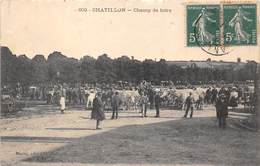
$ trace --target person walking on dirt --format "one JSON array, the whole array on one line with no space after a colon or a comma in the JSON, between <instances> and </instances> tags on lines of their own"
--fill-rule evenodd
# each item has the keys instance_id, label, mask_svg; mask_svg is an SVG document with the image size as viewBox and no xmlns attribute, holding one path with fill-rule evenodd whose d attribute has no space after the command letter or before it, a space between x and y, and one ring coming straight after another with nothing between
<instances>
[{"instance_id":1,"label":"person walking on dirt","mask_svg":"<svg viewBox=\"0 0 260 166\"><path fill-rule=\"evenodd\" d=\"M185 113L184 118L188 118L187 117L189 110L191 110L190 117L191 119L193 115L194 103L194 99L191 92L190 92L188 97L186 98L185 103L186 109Z\"/></svg>"},{"instance_id":2,"label":"person walking on dirt","mask_svg":"<svg viewBox=\"0 0 260 166\"><path fill-rule=\"evenodd\" d=\"M116 93L112 96L111 104L113 113L112 114L112 115L111 119L115 119L114 118L118 119L118 114L119 108L122 103L122 101L120 97L118 92L114 92Z\"/></svg>"},{"instance_id":3,"label":"person walking on dirt","mask_svg":"<svg viewBox=\"0 0 260 166\"><path fill-rule=\"evenodd\" d=\"M97 93L93 101L93 108L91 114L91 119L95 119L97 120L96 123L96 129L101 129L100 126L100 122L104 120L105 119L105 115L103 109L103 104L101 98L101 93Z\"/></svg>"},{"instance_id":4,"label":"person walking on dirt","mask_svg":"<svg viewBox=\"0 0 260 166\"><path fill-rule=\"evenodd\" d=\"M160 117L160 110L159 110L161 99L159 93L160 92L156 92L156 94L154 100L156 112L156 116L154 117Z\"/></svg>"},{"instance_id":5,"label":"person walking on dirt","mask_svg":"<svg viewBox=\"0 0 260 166\"><path fill-rule=\"evenodd\" d=\"M209 87L206 92L206 94L205 99L207 104L211 104L211 99L212 95L211 97L212 93L211 87Z\"/></svg>"},{"instance_id":6,"label":"person walking on dirt","mask_svg":"<svg viewBox=\"0 0 260 166\"><path fill-rule=\"evenodd\" d=\"M148 90L148 96L150 105L150 109L153 109L154 99L155 94L153 89L152 88L151 86Z\"/></svg>"},{"instance_id":7,"label":"person walking on dirt","mask_svg":"<svg viewBox=\"0 0 260 166\"><path fill-rule=\"evenodd\" d=\"M147 117L146 113L147 113L148 98L145 94L142 94L141 97L141 102L140 100L141 106L142 117Z\"/></svg>"},{"instance_id":8,"label":"person walking on dirt","mask_svg":"<svg viewBox=\"0 0 260 166\"><path fill-rule=\"evenodd\" d=\"M78 103L79 105L84 104L83 101L82 90L80 86L77 88L78 99Z\"/></svg>"},{"instance_id":9,"label":"person walking on dirt","mask_svg":"<svg viewBox=\"0 0 260 166\"><path fill-rule=\"evenodd\" d=\"M216 106L217 117L219 122L219 126L220 128L224 128L225 130L226 126L226 119L228 115L228 102L226 96L224 94L220 94L220 95L217 100L216 103L215 108Z\"/></svg>"},{"instance_id":10,"label":"person walking on dirt","mask_svg":"<svg viewBox=\"0 0 260 166\"><path fill-rule=\"evenodd\" d=\"M218 92L218 91L215 87L212 89L212 93L211 102L213 104L215 104L217 98Z\"/></svg>"}]
</instances>

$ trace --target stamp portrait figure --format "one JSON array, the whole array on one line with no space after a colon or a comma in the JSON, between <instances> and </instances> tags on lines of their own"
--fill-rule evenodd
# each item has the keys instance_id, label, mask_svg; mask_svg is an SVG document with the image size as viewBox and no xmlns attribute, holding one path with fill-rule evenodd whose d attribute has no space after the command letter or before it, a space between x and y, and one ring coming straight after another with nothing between
<instances>
[{"instance_id":1,"label":"stamp portrait figure","mask_svg":"<svg viewBox=\"0 0 260 166\"><path fill-rule=\"evenodd\" d=\"M243 21L252 22L252 19L250 19L246 16L250 14L249 13L245 11L243 11L242 7L238 7L237 11L234 16L229 22L229 26L233 28L234 28L235 34L235 36L234 40L236 40L239 44L242 41L247 41L245 42L249 43L250 35L251 34L249 34L245 31L243 27L244 25L243 26Z\"/></svg>"},{"instance_id":2,"label":"stamp portrait figure","mask_svg":"<svg viewBox=\"0 0 260 166\"><path fill-rule=\"evenodd\" d=\"M208 21L213 23L217 23L215 22L217 21L209 17L213 14L209 12L207 12L205 8L202 8L200 13L196 19L194 21L192 25L192 26L197 28L198 37L198 41L202 43L203 44L205 42L213 43L214 37L214 35L210 33L207 29L207 25L206 27Z\"/></svg>"}]
</instances>

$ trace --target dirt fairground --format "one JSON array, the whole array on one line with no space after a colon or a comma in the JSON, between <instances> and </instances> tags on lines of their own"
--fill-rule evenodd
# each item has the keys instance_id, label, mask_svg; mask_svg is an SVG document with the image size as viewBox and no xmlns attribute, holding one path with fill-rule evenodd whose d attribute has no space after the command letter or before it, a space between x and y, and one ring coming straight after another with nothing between
<instances>
[{"instance_id":1,"label":"dirt fairground","mask_svg":"<svg viewBox=\"0 0 260 166\"><path fill-rule=\"evenodd\" d=\"M195 111L193 119L183 119L184 111L172 110L161 110L161 118L154 118L155 110L148 110L148 118L141 118L141 114L137 111L121 112L118 120L110 120L111 113L106 113L107 119L102 124L103 130L94 130L96 122L90 119L90 111L78 108L69 108L65 114L60 114L57 107L42 105L28 108L14 116L2 117L1 122L1 166L13 165L22 166L38 166L105 165L129 165L133 166L138 165L177 165L182 166L187 165L194 166L198 165L205 166L227 165L236 166L251 165L249 166L259 165L259 132L254 132L238 127L236 123L238 119L242 119L252 115L247 113L230 112L228 120L228 126L226 130L220 129L217 126L214 107L207 107L202 111Z\"/></svg>"}]
</instances>

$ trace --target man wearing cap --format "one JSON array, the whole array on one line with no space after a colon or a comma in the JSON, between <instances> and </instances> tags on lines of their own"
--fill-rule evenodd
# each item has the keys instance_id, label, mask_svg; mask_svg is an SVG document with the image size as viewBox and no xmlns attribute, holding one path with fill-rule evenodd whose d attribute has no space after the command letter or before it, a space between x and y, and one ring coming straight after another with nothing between
<instances>
[{"instance_id":1,"label":"man wearing cap","mask_svg":"<svg viewBox=\"0 0 260 166\"><path fill-rule=\"evenodd\" d=\"M190 117L191 119L193 115L194 100L194 99L191 92L190 92L188 97L187 97L185 101L186 111L184 117L184 118L188 118L187 117L189 110L191 110Z\"/></svg>"}]
</instances>

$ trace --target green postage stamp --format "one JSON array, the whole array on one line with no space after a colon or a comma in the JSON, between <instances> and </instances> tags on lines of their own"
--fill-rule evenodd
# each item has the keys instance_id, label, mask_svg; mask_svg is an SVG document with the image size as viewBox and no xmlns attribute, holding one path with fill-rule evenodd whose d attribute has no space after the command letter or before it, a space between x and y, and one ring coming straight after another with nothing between
<instances>
[{"instance_id":1,"label":"green postage stamp","mask_svg":"<svg viewBox=\"0 0 260 166\"><path fill-rule=\"evenodd\" d=\"M256 4L236 4L232 5L225 5L223 6L224 24L224 44L227 45L255 45L257 44L256 15Z\"/></svg>"},{"instance_id":2,"label":"green postage stamp","mask_svg":"<svg viewBox=\"0 0 260 166\"><path fill-rule=\"evenodd\" d=\"M186 35L187 42L187 46L201 46L199 47L208 46L223 46L246 45L257 45L257 21L256 12L257 8L256 4L223 4L221 5L187 5L186 9L187 25L187 37Z\"/></svg>"},{"instance_id":3,"label":"green postage stamp","mask_svg":"<svg viewBox=\"0 0 260 166\"><path fill-rule=\"evenodd\" d=\"M220 6L218 5L188 5L187 8L187 46L201 46L214 45L218 45L220 41L220 28L219 24L220 16Z\"/></svg>"}]
</instances>

